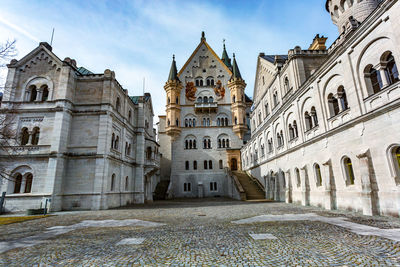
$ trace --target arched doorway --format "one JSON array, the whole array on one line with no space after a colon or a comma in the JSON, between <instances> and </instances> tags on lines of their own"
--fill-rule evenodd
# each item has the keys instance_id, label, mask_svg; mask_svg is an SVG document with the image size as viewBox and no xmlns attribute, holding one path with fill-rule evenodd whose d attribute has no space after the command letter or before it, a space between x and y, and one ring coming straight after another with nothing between
<instances>
[{"instance_id":1,"label":"arched doorway","mask_svg":"<svg viewBox=\"0 0 400 267\"><path fill-rule=\"evenodd\" d=\"M233 171L237 171L238 169L237 163L237 159L236 158L232 158L231 161L231 170Z\"/></svg>"}]
</instances>

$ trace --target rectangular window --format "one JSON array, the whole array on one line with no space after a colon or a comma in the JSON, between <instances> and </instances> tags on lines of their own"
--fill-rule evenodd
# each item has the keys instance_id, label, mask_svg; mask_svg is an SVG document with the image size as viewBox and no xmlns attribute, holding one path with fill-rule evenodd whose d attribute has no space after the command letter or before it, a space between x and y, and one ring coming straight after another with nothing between
<instances>
[{"instance_id":1,"label":"rectangular window","mask_svg":"<svg viewBox=\"0 0 400 267\"><path fill-rule=\"evenodd\" d=\"M208 166L207 161L204 161L204 169L207 170L208 168Z\"/></svg>"},{"instance_id":2,"label":"rectangular window","mask_svg":"<svg viewBox=\"0 0 400 267\"><path fill-rule=\"evenodd\" d=\"M197 170L197 161L194 161L193 164L193 169L196 170Z\"/></svg>"},{"instance_id":3,"label":"rectangular window","mask_svg":"<svg viewBox=\"0 0 400 267\"><path fill-rule=\"evenodd\" d=\"M186 161L185 164L185 169L188 170L189 170L189 161Z\"/></svg>"},{"instance_id":4,"label":"rectangular window","mask_svg":"<svg viewBox=\"0 0 400 267\"><path fill-rule=\"evenodd\" d=\"M217 191L217 183L215 182L211 182L210 185L210 191Z\"/></svg>"}]
</instances>

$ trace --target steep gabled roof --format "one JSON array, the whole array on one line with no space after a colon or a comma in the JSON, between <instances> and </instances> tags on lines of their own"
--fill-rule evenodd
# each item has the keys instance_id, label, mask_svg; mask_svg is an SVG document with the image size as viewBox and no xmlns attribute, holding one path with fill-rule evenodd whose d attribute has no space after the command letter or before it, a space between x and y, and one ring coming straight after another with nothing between
<instances>
[{"instance_id":1,"label":"steep gabled roof","mask_svg":"<svg viewBox=\"0 0 400 267\"><path fill-rule=\"evenodd\" d=\"M179 81L178 75L177 74L177 70L175 58L175 55L173 55L173 60L171 66L169 75L168 80L169 81L173 81L177 80Z\"/></svg>"},{"instance_id":2,"label":"steep gabled roof","mask_svg":"<svg viewBox=\"0 0 400 267\"><path fill-rule=\"evenodd\" d=\"M199 50L203 44L207 47L207 48L215 57L224 67L231 76L232 74L232 72L225 64L221 59L209 45L206 41L206 39L203 33L201 40L201 41L197 47L191 55L184 65L180 70L178 74L178 76L182 76L181 75L188 65L192 60Z\"/></svg>"},{"instance_id":3,"label":"steep gabled roof","mask_svg":"<svg viewBox=\"0 0 400 267\"><path fill-rule=\"evenodd\" d=\"M224 42L223 49L223 53L221 59L224 63L229 69L232 69L231 60L229 57L227 52L226 49L225 43Z\"/></svg>"}]
</instances>

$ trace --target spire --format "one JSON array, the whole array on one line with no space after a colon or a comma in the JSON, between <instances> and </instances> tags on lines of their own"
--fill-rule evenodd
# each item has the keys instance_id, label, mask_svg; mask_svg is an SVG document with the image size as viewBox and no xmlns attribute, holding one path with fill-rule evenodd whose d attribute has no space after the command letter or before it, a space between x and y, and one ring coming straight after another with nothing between
<instances>
[{"instance_id":1,"label":"spire","mask_svg":"<svg viewBox=\"0 0 400 267\"><path fill-rule=\"evenodd\" d=\"M203 30L202 32L201 41L205 41L206 40L205 36L205 32Z\"/></svg>"},{"instance_id":2,"label":"spire","mask_svg":"<svg viewBox=\"0 0 400 267\"><path fill-rule=\"evenodd\" d=\"M231 79L234 78L242 79L239 69L238 65L235 58L235 54L233 54L233 59L232 74L233 72Z\"/></svg>"},{"instance_id":3,"label":"spire","mask_svg":"<svg viewBox=\"0 0 400 267\"><path fill-rule=\"evenodd\" d=\"M169 75L168 80L169 81L173 81L178 80L179 82L179 79L177 73L177 69L175 59L175 55L173 55L173 60L171 66Z\"/></svg>"},{"instance_id":4,"label":"spire","mask_svg":"<svg viewBox=\"0 0 400 267\"><path fill-rule=\"evenodd\" d=\"M232 69L231 60L228 55L227 50L226 52L225 40L224 38L223 43L223 53L221 59L228 68Z\"/></svg>"}]
</instances>

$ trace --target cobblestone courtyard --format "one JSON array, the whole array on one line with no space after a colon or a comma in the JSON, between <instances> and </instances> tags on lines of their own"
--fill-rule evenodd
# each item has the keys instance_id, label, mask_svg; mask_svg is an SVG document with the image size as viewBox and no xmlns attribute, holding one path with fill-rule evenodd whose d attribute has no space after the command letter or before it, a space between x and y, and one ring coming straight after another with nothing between
<instances>
[{"instance_id":1,"label":"cobblestone courtyard","mask_svg":"<svg viewBox=\"0 0 400 267\"><path fill-rule=\"evenodd\" d=\"M0 247L4 251L0 256L0 266L25 266L38 265L47 266L68 265L89 266L140 265L207 266L211 265L236 266L286 266L290 265L335 266L400 266L400 245L399 238L400 220L395 218L379 217L372 218L348 212L328 212L318 208L274 203L241 202L220 199L216 200L169 201L117 210L60 213L52 217L1 226ZM381 234L388 236L384 239Z\"/></svg>"}]
</instances>

